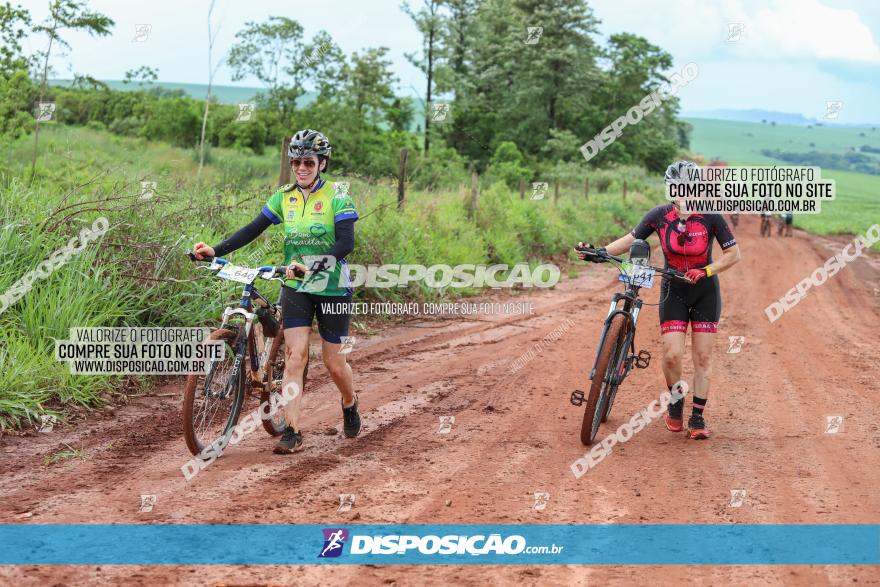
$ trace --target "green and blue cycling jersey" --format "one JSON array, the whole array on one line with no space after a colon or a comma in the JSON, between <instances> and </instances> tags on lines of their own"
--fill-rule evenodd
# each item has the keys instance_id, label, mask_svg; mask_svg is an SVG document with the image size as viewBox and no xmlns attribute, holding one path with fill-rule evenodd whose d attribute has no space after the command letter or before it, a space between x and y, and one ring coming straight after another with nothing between
<instances>
[{"instance_id":1,"label":"green and blue cycling jersey","mask_svg":"<svg viewBox=\"0 0 880 587\"><path fill-rule=\"evenodd\" d=\"M308 257L326 254L336 242L335 222L346 220L358 220L358 215L354 203L346 188L318 179L314 191L305 195L297 184L289 184L282 187L269 198L261 213L274 224L282 224L284 232L284 265L290 264L293 260L310 267ZM284 284L296 290L326 296L339 296L352 294L350 275L345 260L337 260L333 269L310 276L305 281L301 278L286 280Z\"/></svg>"}]
</instances>

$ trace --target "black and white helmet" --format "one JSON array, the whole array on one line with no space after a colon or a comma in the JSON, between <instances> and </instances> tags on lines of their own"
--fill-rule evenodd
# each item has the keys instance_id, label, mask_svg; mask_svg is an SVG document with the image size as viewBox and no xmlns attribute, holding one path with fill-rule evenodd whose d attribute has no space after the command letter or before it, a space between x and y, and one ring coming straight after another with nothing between
<instances>
[{"instance_id":1,"label":"black and white helmet","mask_svg":"<svg viewBox=\"0 0 880 587\"><path fill-rule=\"evenodd\" d=\"M322 133L318 131L310 129L305 129L297 132L292 138L289 146L288 153L289 158L301 158L316 155L320 159L329 159L331 155L331 146L328 138Z\"/></svg>"},{"instance_id":2,"label":"black and white helmet","mask_svg":"<svg viewBox=\"0 0 880 587\"><path fill-rule=\"evenodd\" d=\"M680 160L668 166L665 175L665 181L667 185L676 182L691 181L691 177L694 172L699 169L697 165L694 162L685 160ZM698 176L694 176L697 180L698 180Z\"/></svg>"}]
</instances>

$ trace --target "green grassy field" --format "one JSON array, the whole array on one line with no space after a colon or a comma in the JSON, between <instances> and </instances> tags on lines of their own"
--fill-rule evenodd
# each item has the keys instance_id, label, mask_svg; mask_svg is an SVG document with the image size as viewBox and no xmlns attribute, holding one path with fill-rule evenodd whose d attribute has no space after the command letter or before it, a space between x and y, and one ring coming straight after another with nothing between
<instances>
[{"instance_id":1,"label":"green grassy field","mask_svg":"<svg viewBox=\"0 0 880 587\"><path fill-rule=\"evenodd\" d=\"M707 119L684 119L694 126L691 148L707 157L720 159L736 164L750 164L779 163L779 161L762 155L762 149L778 149L782 151L804 152L815 151L833 153L844 153L853 149L857 150L864 144L880 149L880 127L843 127L815 126L808 128L803 126L777 125Z\"/></svg>"},{"instance_id":2,"label":"green grassy field","mask_svg":"<svg viewBox=\"0 0 880 587\"><path fill-rule=\"evenodd\" d=\"M817 151L831 153L843 153L866 144L875 147L880 147L880 128L807 127L702 119L687 119L694 127L690 149L709 158L721 159L732 165L790 164L762 155L761 149L779 149L784 151L801 152ZM880 176L834 170L823 169L822 176L836 180L836 201L822 203L822 212L817 215L797 215L795 225L819 234L844 234L863 233L867 228L880 221ZM880 250L880 242L873 247Z\"/></svg>"}]
</instances>

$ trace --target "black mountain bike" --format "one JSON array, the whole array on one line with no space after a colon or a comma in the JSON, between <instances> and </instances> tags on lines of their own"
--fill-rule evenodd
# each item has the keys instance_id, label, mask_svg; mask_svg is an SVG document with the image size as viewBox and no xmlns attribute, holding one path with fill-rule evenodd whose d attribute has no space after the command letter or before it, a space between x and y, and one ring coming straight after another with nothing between
<instances>
[{"instance_id":1,"label":"black mountain bike","mask_svg":"<svg viewBox=\"0 0 880 587\"><path fill-rule=\"evenodd\" d=\"M647 350L641 350L636 355L634 341L638 316L643 303L639 296L640 289L653 287L655 273L668 278L690 283L681 272L671 269L655 267L648 264L650 259L650 247L646 241L638 239L631 244L629 261L608 254L603 251L587 247L575 249L607 262L615 263L620 271L619 280L625 284L625 290L614 294L604 325L593 366L590 374L591 384L589 393L586 397L583 391L577 390L572 392L570 400L573 405L580 406L586 403L581 429L581 442L588 446L594 442L600 423L606 421L613 405L619 386L634 367L645 368L649 366L651 355Z\"/></svg>"}]
</instances>

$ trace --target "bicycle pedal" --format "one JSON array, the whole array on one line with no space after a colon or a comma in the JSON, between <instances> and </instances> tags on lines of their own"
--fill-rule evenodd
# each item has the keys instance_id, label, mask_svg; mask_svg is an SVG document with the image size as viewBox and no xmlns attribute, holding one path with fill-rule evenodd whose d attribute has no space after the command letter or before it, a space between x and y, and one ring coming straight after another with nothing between
<instances>
[{"instance_id":1,"label":"bicycle pedal","mask_svg":"<svg viewBox=\"0 0 880 587\"><path fill-rule=\"evenodd\" d=\"M650 352L646 350L641 350L635 358L635 363L637 368L644 369L648 367L650 362L651 356Z\"/></svg>"},{"instance_id":2,"label":"bicycle pedal","mask_svg":"<svg viewBox=\"0 0 880 587\"><path fill-rule=\"evenodd\" d=\"M579 390L575 390L575 391L571 393L570 402L574 405L579 407L585 402L584 392Z\"/></svg>"}]
</instances>

